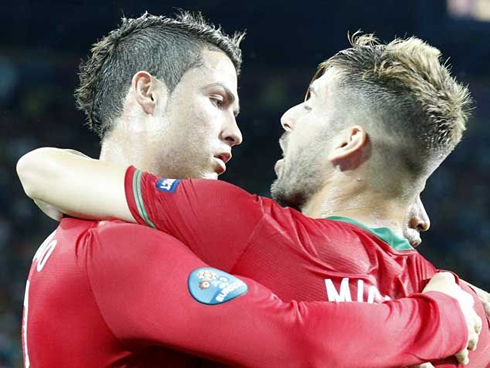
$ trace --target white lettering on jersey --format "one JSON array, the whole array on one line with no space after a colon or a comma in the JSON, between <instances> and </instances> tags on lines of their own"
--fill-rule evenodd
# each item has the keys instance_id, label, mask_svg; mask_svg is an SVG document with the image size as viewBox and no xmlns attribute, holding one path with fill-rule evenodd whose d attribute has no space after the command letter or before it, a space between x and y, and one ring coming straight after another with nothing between
<instances>
[{"instance_id":1,"label":"white lettering on jersey","mask_svg":"<svg viewBox=\"0 0 490 368\"><path fill-rule=\"evenodd\" d=\"M38 273L43 269L47 261L51 255L55 248L57 244L57 240L52 240L57 232L55 230L51 235L47 237L38 250L35 255L33 261L37 261L37 265L36 269Z\"/></svg>"},{"instance_id":2,"label":"white lettering on jersey","mask_svg":"<svg viewBox=\"0 0 490 368\"><path fill-rule=\"evenodd\" d=\"M346 301L350 302L352 301L349 284L349 278L343 278L340 287L340 293L338 293L331 279L325 279L325 283L327 292L327 296L329 301L344 302Z\"/></svg>"},{"instance_id":3,"label":"white lettering on jersey","mask_svg":"<svg viewBox=\"0 0 490 368\"><path fill-rule=\"evenodd\" d=\"M363 297L364 291L363 293L364 281L362 280L358 280L357 297L357 301L359 302L363 302Z\"/></svg>"},{"instance_id":4,"label":"white lettering on jersey","mask_svg":"<svg viewBox=\"0 0 490 368\"><path fill-rule=\"evenodd\" d=\"M328 301L343 302L352 302L352 296L350 282L350 278L343 278L340 284L340 292L338 292L332 280L330 279L325 279L325 283ZM357 280L357 302L364 302L364 294L366 291L368 296L366 302L369 303L380 302L384 300L388 300L392 299L388 296L383 297L377 287L373 286L365 286L363 280Z\"/></svg>"}]
</instances>

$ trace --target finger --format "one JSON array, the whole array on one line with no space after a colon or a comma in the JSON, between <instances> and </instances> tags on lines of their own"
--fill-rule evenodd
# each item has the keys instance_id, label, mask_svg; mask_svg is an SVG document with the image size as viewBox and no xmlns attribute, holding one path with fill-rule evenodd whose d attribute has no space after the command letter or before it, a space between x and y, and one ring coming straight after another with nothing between
<instances>
[{"instance_id":1,"label":"finger","mask_svg":"<svg viewBox=\"0 0 490 368\"><path fill-rule=\"evenodd\" d=\"M413 366L409 367L411 368L434 368L434 366L430 363L424 363L419 365Z\"/></svg>"},{"instance_id":2,"label":"finger","mask_svg":"<svg viewBox=\"0 0 490 368\"><path fill-rule=\"evenodd\" d=\"M482 319L478 316L475 323L475 332L479 335L482 329Z\"/></svg>"},{"instance_id":3,"label":"finger","mask_svg":"<svg viewBox=\"0 0 490 368\"><path fill-rule=\"evenodd\" d=\"M468 342L467 349L472 351L476 350L479 339L479 332L477 332L477 330L481 330L481 326L479 327L476 326L476 322L475 324L475 328L474 326L473 331L470 329L468 337Z\"/></svg>"},{"instance_id":4,"label":"finger","mask_svg":"<svg viewBox=\"0 0 490 368\"><path fill-rule=\"evenodd\" d=\"M467 345L468 350L472 351L476 350L478 341L478 335L476 334L471 334L470 338L468 342L468 347Z\"/></svg>"},{"instance_id":5,"label":"finger","mask_svg":"<svg viewBox=\"0 0 490 368\"><path fill-rule=\"evenodd\" d=\"M464 349L464 350L456 354L456 358L460 364L465 365L467 365L469 362L468 350L466 349Z\"/></svg>"}]
</instances>

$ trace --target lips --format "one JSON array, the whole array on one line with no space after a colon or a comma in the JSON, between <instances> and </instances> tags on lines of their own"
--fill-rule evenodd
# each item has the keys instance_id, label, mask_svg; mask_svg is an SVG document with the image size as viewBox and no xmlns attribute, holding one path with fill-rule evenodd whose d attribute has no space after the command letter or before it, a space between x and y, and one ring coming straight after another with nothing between
<instances>
[{"instance_id":1,"label":"lips","mask_svg":"<svg viewBox=\"0 0 490 368\"><path fill-rule=\"evenodd\" d=\"M220 159L215 157L214 160L216 165L215 166L215 172L219 175L223 174L226 170L226 164Z\"/></svg>"},{"instance_id":2,"label":"lips","mask_svg":"<svg viewBox=\"0 0 490 368\"><path fill-rule=\"evenodd\" d=\"M281 159L277 161L274 167L274 169L276 173L276 175L279 175L279 173L283 165L284 161L284 159Z\"/></svg>"},{"instance_id":3,"label":"lips","mask_svg":"<svg viewBox=\"0 0 490 368\"><path fill-rule=\"evenodd\" d=\"M420 237L421 236L408 236L407 239L412 247L415 248L416 248L420 245L422 241Z\"/></svg>"},{"instance_id":4,"label":"lips","mask_svg":"<svg viewBox=\"0 0 490 368\"><path fill-rule=\"evenodd\" d=\"M218 175L219 175L223 174L226 170L226 164L232 157L231 153L225 152L214 156L214 160L216 165L215 170Z\"/></svg>"},{"instance_id":5,"label":"lips","mask_svg":"<svg viewBox=\"0 0 490 368\"><path fill-rule=\"evenodd\" d=\"M421 239L414 239L410 241L411 244L413 248L417 248L421 243L422 242Z\"/></svg>"}]
</instances>

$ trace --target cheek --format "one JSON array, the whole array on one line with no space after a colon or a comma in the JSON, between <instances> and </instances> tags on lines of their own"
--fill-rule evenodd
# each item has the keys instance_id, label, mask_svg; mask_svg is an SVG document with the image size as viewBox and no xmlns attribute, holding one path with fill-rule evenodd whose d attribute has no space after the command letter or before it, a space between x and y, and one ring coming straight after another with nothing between
<instances>
[{"instance_id":1,"label":"cheek","mask_svg":"<svg viewBox=\"0 0 490 368\"><path fill-rule=\"evenodd\" d=\"M294 139L291 140L292 146L294 146L296 151L310 150L311 148L310 146L312 142L312 138L310 133L310 129L312 129L307 125L303 125L300 129L295 131L296 135L295 133Z\"/></svg>"}]
</instances>

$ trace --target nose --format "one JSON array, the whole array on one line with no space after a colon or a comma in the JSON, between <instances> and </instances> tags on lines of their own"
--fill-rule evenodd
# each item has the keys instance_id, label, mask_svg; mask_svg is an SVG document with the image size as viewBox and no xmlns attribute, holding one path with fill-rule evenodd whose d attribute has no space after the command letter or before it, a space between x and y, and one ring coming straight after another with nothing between
<instances>
[{"instance_id":1,"label":"nose","mask_svg":"<svg viewBox=\"0 0 490 368\"><path fill-rule=\"evenodd\" d=\"M233 117L223 130L221 136L222 140L224 141L231 147L242 144L243 139L242 134L237 124L235 117Z\"/></svg>"},{"instance_id":2,"label":"nose","mask_svg":"<svg viewBox=\"0 0 490 368\"><path fill-rule=\"evenodd\" d=\"M294 128L296 120L296 116L295 111L298 106L294 106L288 110L282 115L281 120L281 124L284 130L288 132L292 131Z\"/></svg>"},{"instance_id":3,"label":"nose","mask_svg":"<svg viewBox=\"0 0 490 368\"><path fill-rule=\"evenodd\" d=\"M416 207L415 211L413 211L410 219L410 227L421 232L427 232L430 228L430 219L422 202L419 196L417 200Z\"/></svg>"},{"instance_id":4,"label":"nose","mask_svg":"<svg viewBox=\"0 0 490 368\"><path fill-rule=\"evenodd\" d=\"M430 226L430 221L425 221L419 217L412 217L412 219L410 221L410 227L420 232L425 232L429 230Z\"/></svg>"}]
</instances>

